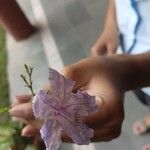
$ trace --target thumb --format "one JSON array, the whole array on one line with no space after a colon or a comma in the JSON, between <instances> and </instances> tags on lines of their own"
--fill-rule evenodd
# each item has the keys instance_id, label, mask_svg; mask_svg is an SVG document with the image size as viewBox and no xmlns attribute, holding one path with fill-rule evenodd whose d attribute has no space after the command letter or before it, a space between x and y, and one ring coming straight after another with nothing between
<instances>
[{"instance_id":1,"label":"thumb","mask_svg":"<svg viewBox=\"0 0 150 150\"><path fill-rule=\"evenodd\" d=\"M84 59L74 64L70 65L66 67L62 70L62 73L65 77L74 81L76 81L75 89L77 89L77 90L85 86L89 80L89 79L91 75L90 66L88 65L91 65L89 61L89 59Z\"/></svg>"},{"instance_id":2,"label":"thumb","mask_svg":"<svg viewBox=\"0 0 150 150\"><path fill-rule=\"evenodd\" d=\"M81 72L80 68L77 68L80 66L76 65L72 65L65 67L62 71L62 75L66 78L67 78L76 82L74 87L74 91L75 90L81 89L79 88L82 86L83 82L81 79L82 77L80 76L83 76Z\"/></svg>"}]
</instances>

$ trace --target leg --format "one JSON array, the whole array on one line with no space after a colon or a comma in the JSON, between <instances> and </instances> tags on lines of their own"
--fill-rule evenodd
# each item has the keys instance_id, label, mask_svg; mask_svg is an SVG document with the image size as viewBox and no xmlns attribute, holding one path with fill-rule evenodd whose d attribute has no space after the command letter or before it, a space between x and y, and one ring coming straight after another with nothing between
<instances>
[{"instance_id":1,"label":"leg","mask_svg":"<svg viewBox=\"0 0 150 150\"><path fill-rule=\"evenodd\" d=\"M15 0L0 0L0 24L9 32L11 33L16 40L22 40L28 37L32 34L34 33L35 29L29 22L24 14L20 8Z\"/></svg>"}]
</instances>

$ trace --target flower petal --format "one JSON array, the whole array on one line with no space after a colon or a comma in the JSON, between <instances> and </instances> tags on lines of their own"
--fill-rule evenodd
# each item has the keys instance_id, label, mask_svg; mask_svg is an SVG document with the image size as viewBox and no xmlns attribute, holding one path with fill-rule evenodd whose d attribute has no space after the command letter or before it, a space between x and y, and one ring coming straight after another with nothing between
<instances>
[{"instance_id":1,"label":"flower petal","mask_svg":"<svg viewBox=\"0 0 150 150\"><path fill-rule=\"evenodd\" d=\"M94 113L98 111L98 106L96 104L95 100L95 96L92 96L88 94L88 93L84 91L85 92L78 91L76 95L77 98L80 99L81 103L82 101L82 110L81 108L80 113L84 115L84 112L86 114L87 112L88 115L92 113Z\"/></svg>"},{"instance_id":2,"label":"flower petal","mask_svg":"<svg viewBox=\"0 0 150 150\"><path fill-rule=\"evenodd\" d=\"M97 111L98 109L98 108L95 102L95 96L90 96L88 93L79 91L77 93L73 94L72 95L70 98L71 99L68 99L66 103L66 107L68 107L68 112L72 112L73 114L73 112L78 113L79 116L86 116Z\"/></svg>"},{"instance_id":3,"label":"flower petal","mask_svg":"<svg viewBox=\"0 0 150 150\"><path fill-rule=\"evenodd\" d=\"M44 120L44 124L40 131L42 137L45 142L47 149L48 150L57 150L59 147L61 142L61 138L62 130L63 130L72 138L75 143L80 144L89 144L90 142L90 138L93 137L94 131L94 130L89 128L85 123L84 125L84 117L92 113L96 112L98 107L96 105L94 96L90 96L88 93L81 91L76 92L78 93L72 93L73 88L75 84L75 82L68 79L67 79L60 74L56 71L50 68L49 71L49 78L51 85L51 89L50 93L43 91L42 90L37 93L33 103L33 109L35 117Z\"/></svg>"},{"instance_id":4,"label":"flower petal","mask_svg":"<svg viewBox=\"0 0 150 150\"><path fill-rule=\"evenodd\" d=\"M60 126L58 126L57 122L53 120L46 120L43 126L40 131L42 139L43 139L47 148L46 150L58 150L61 143L61 139L62 129Z\"/></svg>"},{"instance_id":5,"label":"flower petal","mask_svg":"<svg viewBox=\"0 0 150 150\"><path fill-rule=\"evenodd\" d=\"M61 117L59 118L59 122L61 125L63 129L68 135L76 144L80 144L81 145L86 144L86 145L90 143L90 138L93 137L94 131L94 130L89 128L89 127L82 123L76 122L75 120L73 121L69 115L68 117L66 113L65 115L64 113L65 117Z\"/></svg>"},{"instance_id":6,"label":"flower petal","mask_svg":"<svg viewBox=\"0 0 150 150\"><path fill-rule=\"evenodd\" d=\"M45 119L52 117L51 115L55 112L55 105L57 105L55 100L48 95L45 91L40 90L36 95L37 96L33 99L37 98L36 99L33 104L33 111L36 118Z\"/></svg>"},{"instance_id":7,"label":"flower petal","mask_svg":"<svg viewBox=\"0 0 150 150\"><path fill-rule=\"evenodd\" d=\"M75 84L75 81L74 81L67 79L60 74L60 73L53 69L49 68L49 78L52 90L52 95L56 97L57 97L58 102L61 104L62 104L62 101L65 102L65 99L64 98L66 93L71 92Z\"/></svg>"}]
</instances>

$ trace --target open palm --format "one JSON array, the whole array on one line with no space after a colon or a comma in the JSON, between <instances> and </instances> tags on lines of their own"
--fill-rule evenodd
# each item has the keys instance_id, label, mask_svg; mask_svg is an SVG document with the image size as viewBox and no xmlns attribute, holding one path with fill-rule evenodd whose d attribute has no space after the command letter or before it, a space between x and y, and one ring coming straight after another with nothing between
<instances>
[{"instance_id":1,"label":"open palm","mask_svg":"<svg viewBox=\"0 0 150 150\"><path fill-rule=\"evenodd\" d=\"M88 58L66 67L63 69L62 73L65 77L77 81L73 92L76 92L78 90L85 90L90 94L96 96L96 101L99 108L98 112L89 116L85 120L86 124L90 127L94 129L95 133L92 141L107 141L119 136L121 131L122 122L124 117L123 104L124 92L121 83L120 74L118 66L114 59L107 57L91 57L93 58ZM31 96L19 96L18 99L18 103L12 108L10 112L13 116L17 117L22 118L28 122L27 126L23 129L22 134L25 135L35 136L39 133L38 130L42 124L36 120L35 121L30 100ZM65 142L71 142L70 138L64 134L62 138ZM13 112L20 112L21 113L15 113Z\"/></svg>"}]
</instances>

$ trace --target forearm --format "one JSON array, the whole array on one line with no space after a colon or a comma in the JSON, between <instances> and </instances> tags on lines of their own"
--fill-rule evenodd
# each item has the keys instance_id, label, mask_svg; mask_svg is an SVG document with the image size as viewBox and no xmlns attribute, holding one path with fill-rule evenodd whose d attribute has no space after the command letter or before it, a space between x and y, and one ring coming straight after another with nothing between
<instances>
[{"instance_id":1,"label":"forearm","mask_svg":"<svg viewBox=\"0 0 150 150\"><path fill-rule=\"evenodd\" d=\"M112 28L117 30L117 26L116 13L115 4L115 0L110 0L109 3L107 12L104 25L104 30L107 29L105 30L110 29Z\"/></svg>"},{"instance_id":2,"label":"forearm","mask_svg":"<svg viewBox=\"0 0 150 150\"><path fill-rule=\"evenodd\" d=\"M147 53L146 53L138 55L130 55L124 56L124 55L119 58L120 67L122 74L122 80L123 86L126 91L138 88L150 86L150 52L149 52Z\"/></svg>"}]
</instances>

